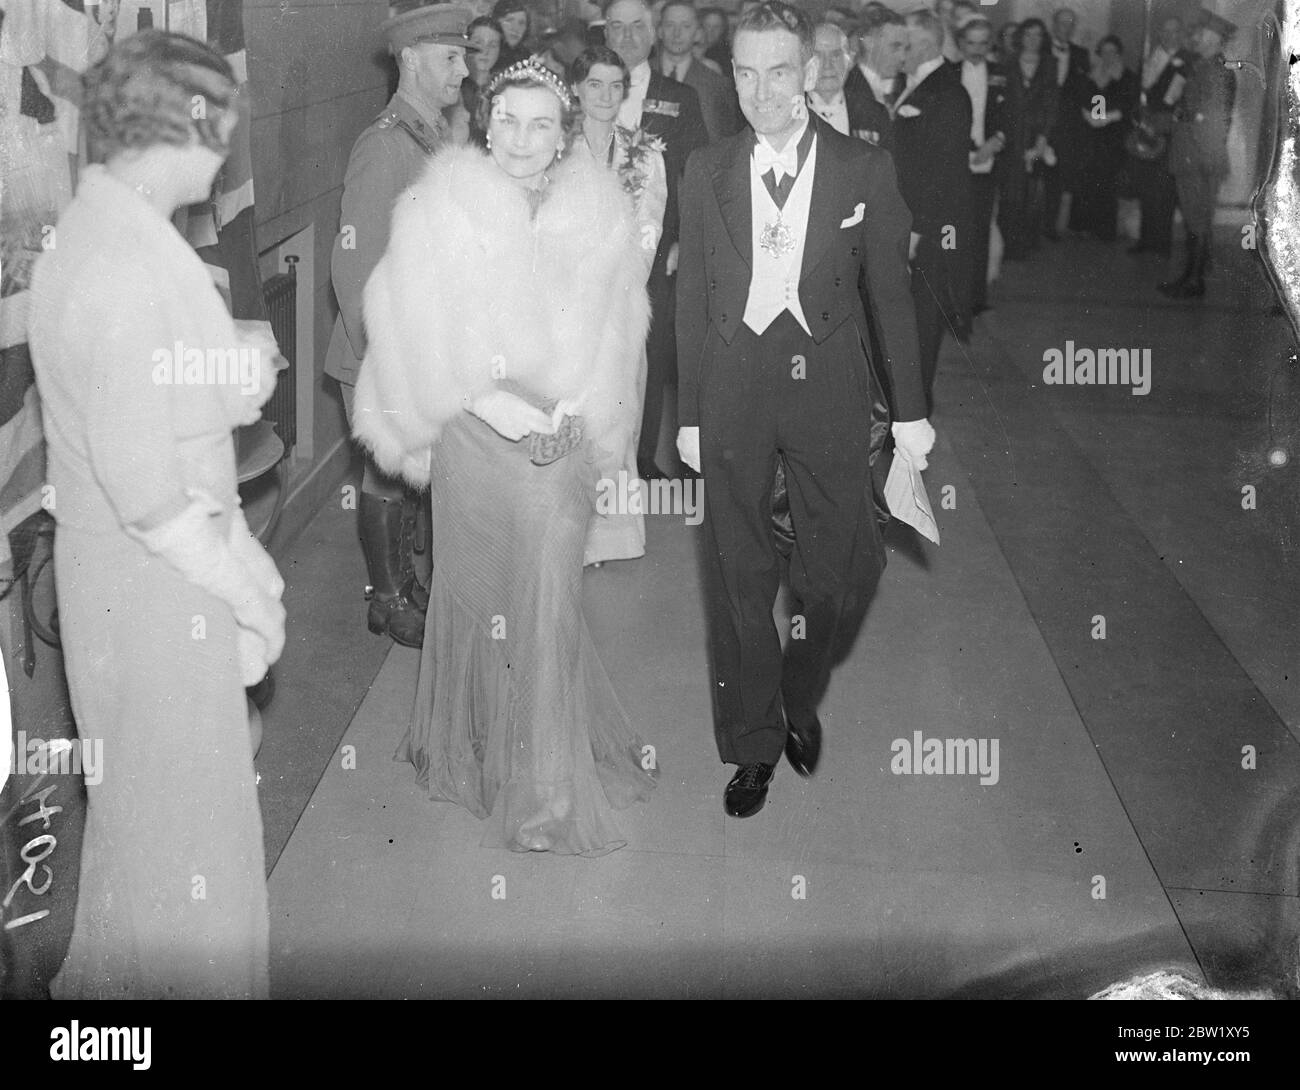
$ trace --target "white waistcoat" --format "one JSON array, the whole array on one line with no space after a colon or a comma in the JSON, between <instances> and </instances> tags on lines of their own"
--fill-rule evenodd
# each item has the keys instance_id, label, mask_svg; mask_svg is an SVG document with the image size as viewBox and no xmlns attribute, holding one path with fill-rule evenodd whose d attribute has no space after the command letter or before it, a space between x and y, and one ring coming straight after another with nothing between
<instances>
[{"instance_id":1,"label":"white waistcoat","mask_svg":"<svg viewBox=\"0 0 1300 1090\"><path fill-rule=\"evenodd\" d=\"M811 334L800 303L798 291L808 222L817 147L817 141L814 137L805 162L799 171L783 210L778 209L750 156L750 167L752 223L752 270L747 303L743 321L755 334L761 334L787 308L806 332ZM777 257L762 248L761 241L765 226L776 223L779 217L794 234L795 244L791 253Z\"/></svg>"}]
</instances>

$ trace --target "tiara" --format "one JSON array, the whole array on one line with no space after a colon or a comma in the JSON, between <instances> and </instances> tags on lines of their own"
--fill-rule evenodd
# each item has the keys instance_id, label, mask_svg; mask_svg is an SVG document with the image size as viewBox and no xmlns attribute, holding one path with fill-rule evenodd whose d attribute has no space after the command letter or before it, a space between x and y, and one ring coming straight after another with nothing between
<instances>
[{"instance_id":1,"label":"tiara","mask_svg":"<svg viewBox=\"0 0 1300 1090\"><path fill-rule=\"evenodd\" d=\"M502 85L513 80L523 78L542 84L555 93L567 111L573 110L574 104L571 92L563 80L533 55L506 68L493 78L487 89L489 99L496 94Z\"/></svg>"}]
</instances>

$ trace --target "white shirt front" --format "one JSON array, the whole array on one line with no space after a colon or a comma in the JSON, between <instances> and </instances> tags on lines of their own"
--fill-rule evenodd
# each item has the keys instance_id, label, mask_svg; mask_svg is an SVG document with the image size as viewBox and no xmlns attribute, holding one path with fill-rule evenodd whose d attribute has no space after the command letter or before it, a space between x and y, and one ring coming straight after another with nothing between
<instances>
[{"instance_id":1,"label":"white shirt front","mask_svg":"<svg viewBox=\"0 0 1300 1090\"><path fill-rule=\"evenodd\" d=\"M974 147L978 148L984 144L987 138L985 123L988 94L988 67L985 63L976 64L965 60L962 65L961 81L969 96L972 104L972 124L971 137ZM971 163L970 169L973 174L989 174L993 169L993 159L979 164Z\"/></svg>"},{"instance_id":2,"label":"white shirt front","mask_svg":"<svg viewBox=\"0 0 1300 1090\"><path fill-rule=\"evenodd\" d=\"M1143 72L1142 85L1144 90L1149 90L1158 79L1166 66L1171 59L1171 55L1162 47L1157 45L1151 52L1143 66Z\"/></svg>"},{"instance_id":3,"label":"white shirt front","mask_svg":"<svg viewBox=\"0 0 1300 1090\"><path fill-rule=\"evenodd\" d=\"M1063 86L1069 73L1070 55L1071 51L1069 42L1061 43L1054 40L1052 44L1052 49L1057 65L1057 81L1058 87Z\"/></svg>"},{"instance_id":4,"label":"white shirt front","mask_svg":"<svg viewBox=\"0 0 1300 1090\"><path fill-rule=\"evenodd\" d=\"M874 96L880 104L885 104L887 95L892 91L892 80L886 80L878 74L865 63L860 63L858 67L868 84Z\"/></svg>"},{"instance_id":5,"label":"white shirt front","mask_svg":"<svg viewBox=\"0 0 1300 1090\"><path fill-rule=\"evenodd\" d=\"M906 86L894 104L893 109L894 114L925 79L945 63L944 58L940 55L922 64L912 73L907 76Z\"/></svg>"},{"instance_id":6,"label":"white shirt front","mask_svg":"<svg viewBox=\"0 0 1300 1090\"><path fill-rule=\"evenodd\" d=\"M817 141L814 135L805 161L797 176L783 209L778 209L755 165L752 154L750 160L752 252L752 267L748 298L743 321L754 332L761 335L782 312L789 310L804 331L812 335L798 298L816 158ZM762 247L765 228L782 222L793 234L794 246L788 253L777 255ZM803 135L802 129L791 138L796 143Z\"/></svg>"},{"instance_id":7,"label":"white shirt front","mask_svg":"<svg viewBox=\"0 0 1300 1090\"><path fill-rule=\"evenodd\" d=\"M845 135L849 135L849 123L846 98L842 89L828 102L823 101L815 90L808 94L808 103L818 115L830 124L839 132Z\"/></svg>"},{"instance_id":8,"label":"white shirt front","mask_svg":"<svg viewBox=\"0 0 1300 1090\"><path fill-rule=\"evenodd\" d=\"M648 61L644 61L630 72L631 79L627 95L619 109L618 123L626 128L635 129L640 126L643 107L648 90L651 74L651 69Z\"/></svg>"},{"instance_id":9,"label":"white shirt front","mask_svg":"<svg viewBox=\"0 0 1300 1090\"><path fill-rule=\"evenodd\" d=\"M666 78L673 79L679 82L684 82L693 58L692 54L682 58L674 58L665 54L662 59L663 63L661 69L662 73Z\"/></svg>"}]
</instances>

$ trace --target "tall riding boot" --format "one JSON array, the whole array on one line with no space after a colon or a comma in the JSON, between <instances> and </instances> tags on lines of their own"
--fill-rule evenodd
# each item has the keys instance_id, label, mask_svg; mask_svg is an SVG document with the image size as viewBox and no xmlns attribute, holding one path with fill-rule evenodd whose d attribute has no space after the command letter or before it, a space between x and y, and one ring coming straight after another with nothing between
<instances>
[{"instance_id":1,"label":"tall riding boot","mask_svg":"<svg viewBox=\"0 0 1300 1090\"><path fill-rule=\"evenodd\" d=\"M426 614L412 602L403 569L410 563L403 561L403 552L409 557L409 548L404 548L403 519L403 503L398 499L389 500L384 497L362 492L359 513L360 534L370 582L367 593L369 599L368 626L375 634L386 633L398 643L411 647L421 647Z\"/></svg>"},{"instance_id":2,"label":"tall riding boot","mask_svg":"<svg viewBox=\"0 0 1300 1090\"><path fill-rule=\"evenodd\" d=\"M1201 239L1196 262L1192 275L1183 293L1186 298L1200 298L1205 295L1206 289L1204 277L1210 261L1212 248L1210 237L1206 236Z\"/></svg>"},{"instance_id":3,"label":"tall riding boot","mask_svg":"<svg viewBox=\"0 0 1300 1090\"><path fill-rule=\"evenodd\" d=\"M402 550L404 579L402 584L409 588L409 597L421 611L427 611L429 599L428 585L431 566L428 562L429 540L428 516L430 500L428 491L422 494L408 490L404 496L403 509L403 543Z\"/></svg>"},{"instance_id":4,"label":"tall riding boot","mask_svg":"<svg viewBox=\"0 0 1300 1090\"><path fill-rule=\"evenodd\" d=\"M1198 263L1201 246L1199 237L1190 231L1187 235L1187 251L1184 269L1180 278L1176 280L1163 282L1157 285L1157 290L1168 296L1176 298L1186 297L1188 287L1194 276Z\"/></svg>"}]
</instances>

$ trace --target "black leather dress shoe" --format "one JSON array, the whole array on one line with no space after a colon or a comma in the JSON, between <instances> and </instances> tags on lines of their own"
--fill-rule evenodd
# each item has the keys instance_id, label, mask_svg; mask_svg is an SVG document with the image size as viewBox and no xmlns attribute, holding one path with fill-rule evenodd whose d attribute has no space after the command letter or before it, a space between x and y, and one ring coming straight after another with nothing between
<instances>
[{"instance_id":1,"label":"black leather dress shoe","mask_svg":"<svg viewBox=\"0 0 1300 1090\"><path fill-rule=\"evenodd\" d=\"M763 808L775 765L761 763L741 764L724 791L724 808L728 815L741 818L751 816Z\"/></svg>"},{"instance_id":2,"label":"black leather dress shoe","mask_svg":"<svg viewBox=\"0 0 1300 1090\"><path fill-rule=\"evenodd\" d=\"M814 714L810 724L802 728L797 728L793 722L789 723L785 754L790 764L801 776L810 777L815 772L820 756L822 731L820 721Z\"/></svg>"}]
</instances>

